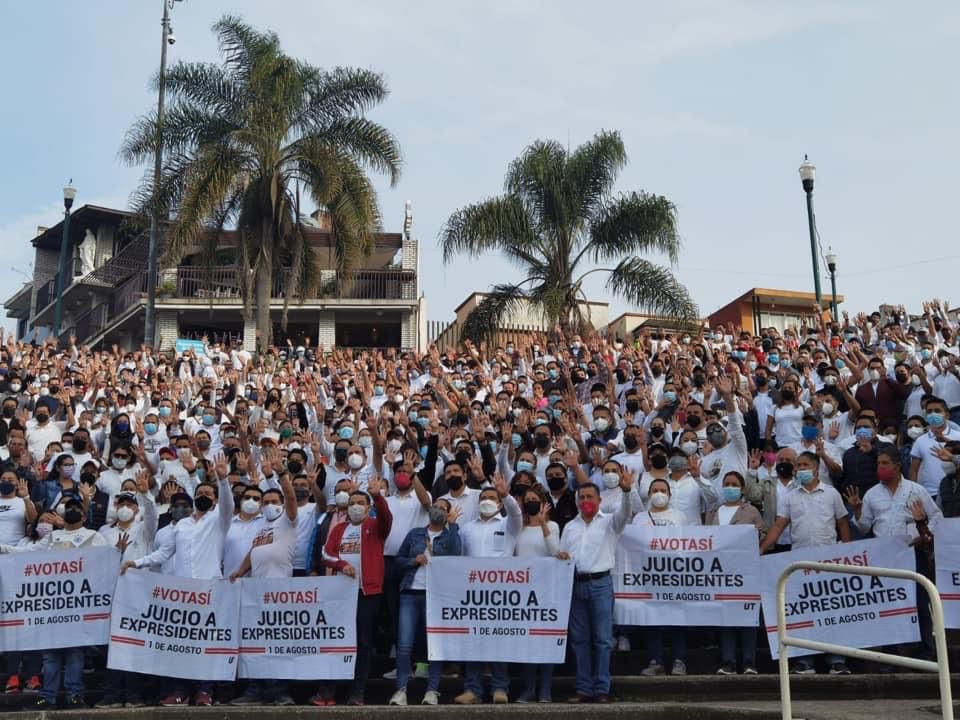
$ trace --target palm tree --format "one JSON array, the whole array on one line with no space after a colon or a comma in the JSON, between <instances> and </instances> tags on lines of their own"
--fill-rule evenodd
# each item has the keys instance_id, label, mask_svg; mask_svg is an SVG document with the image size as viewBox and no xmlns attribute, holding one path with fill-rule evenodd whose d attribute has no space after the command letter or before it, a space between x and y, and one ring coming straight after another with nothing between
<instances>
[{"instance_id":1,"label":"palm tree","mask_svg":"<svg viewBox=\"0 0 960 720\"><path fill-rule=\"evenodd\" d=\"M130 164L143 164L151 159L160 134L165 154L161 183L155 196L150 172L134 197L134 204L142 213L150 210L155 197L160 217L172 217L166 236L166 262L177 262L188 248L200 246L207 267L213 264L221 230L231 225L237 229L238 282L247 319L255 315L258 334L264 346L271 341L270 301L273 282L284 266L291 267L284 308L284 323L289 297L301 297L315 287L319 278L316 255L301 223L299 192L300 186L331 219L338 270L348 268L369 251L381 222L376 193L366 173L370 170L387 174L393 185L399 177L401 157L397 142L387 130L363 115L389 94L382 76L368 70L338 68L326 72L283 54L276 33L257 31L236 17L226 15L212 27L218 39L223 63L179 63L166 73L166 90L171 100L159 134L156 114L140 118L129 130L120 154Z\"/></svg>"},{"instance_id":2,"label":"palm tree","mask_svg":"<svg viewBox=\"0 0 960 720\"><path fill-rule=\"evenodd\" d=\"M639 307L655 313L690 321L698 312L686 290L668 269L638 256L653 251L663 253L675 265L680 247L674 206L667 198L636 191L612 197L612 187L627 158L623 143L617 132L602 132L571 153L555 141L535 141L508 168L504 195L459 209L451 215L439 236L445 263L461 252L474 257L497 250L525 274L520 283L494 285L465 321L461 334L474 340L489 338L506 319L526 303L552 325L558 325L567 333L588 330L592 323L583 313L583 280L592 273L606 273L606 289ZM585 268L588 262L602 267Z\"/></svg>"}]
</instances>

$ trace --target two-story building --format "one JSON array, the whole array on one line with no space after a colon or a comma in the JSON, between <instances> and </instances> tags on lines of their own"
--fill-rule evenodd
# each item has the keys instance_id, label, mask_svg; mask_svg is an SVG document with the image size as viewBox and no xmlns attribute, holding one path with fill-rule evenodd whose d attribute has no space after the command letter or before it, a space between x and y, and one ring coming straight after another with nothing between
<instances>
[{"instance_id":1,"label":"two-story building","mask_svg":"<svg viewBox=\"0 0 960 720\"><path fill-rule=\"evenodd\" d=\"M350 270L337 270L332 232L323 214L317 213L305 222L306 233L315 250L319 275L315 289L301 297L288 298L290 268L280 268L273 286L271 309L275 342L291 338L298 344L308 337L313 345L416 348L421 344L419 319L424 302L419 291L417 240L411 236L412 216L408 202L402 233L379 233L370 254ZM61 342L74 335L79 343L95 346L137 347L143 340L147 282L148 233L129 230L129 212L84 204L71 215L68 243L71 261L67 263L62 300ZM237 276L236 239L232 232L224 232L219 242L213 268L202 261L200 248L188 249L175 267L160 267L156 295L157 333L160 349L174 348L176 340L204 336L241 341L249 350L255 346L254 321L245 321ZM34 278L4 302L8 317L17 319L18 337L43 338L54 324L56 280L63 222L41 229L31 242L35 249ZM287 308L286 329L280 328L286 301Z\"/></svg>"}]
</instances>

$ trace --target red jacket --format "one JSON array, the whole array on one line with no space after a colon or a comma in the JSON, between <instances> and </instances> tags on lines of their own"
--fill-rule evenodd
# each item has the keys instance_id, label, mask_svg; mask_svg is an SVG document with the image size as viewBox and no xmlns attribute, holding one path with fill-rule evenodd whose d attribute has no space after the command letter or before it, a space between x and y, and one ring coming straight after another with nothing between
<instances>
[{"instance_id":1,"label":"red jacket","mask_svg":"<svg viewBox=\"0 0 960 720\"><path fill-rule=\"evenodd\" d=\"M384 544L390 532L393 519L387 503L381 494L373 495L373 504L376 511L376 517L368 517L362 522L361 537L361 588L364 595L382 594L384 578ZM341 523L330 532L324 550L326 565L340 573L347 564L339 556L339 549L345 530L349 523Z\"/></svg>"}]
</instances>

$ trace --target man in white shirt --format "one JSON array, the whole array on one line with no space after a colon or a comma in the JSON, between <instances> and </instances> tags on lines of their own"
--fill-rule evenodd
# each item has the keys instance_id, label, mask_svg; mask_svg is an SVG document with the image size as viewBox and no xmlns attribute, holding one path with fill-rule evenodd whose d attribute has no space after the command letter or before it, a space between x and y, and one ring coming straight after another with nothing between
<instances>
[{"instance_id":1,"label":"man in white shirt","mask_svg":"<svg viewBox=\"0 0 960 720\"><path fill-rule=\"evenodd\" d=\"M723 478L731 472L738 472L742 477L746 475L749 457L749 449L743 429L743 417L739 410L733 391L733 382L727 378L718 378L716 382L718 391L722 398L727 412L727 425L725 429L720 422L708 422L706 429L707 439L712 449L703 459L701 463L702 473L705 478L709 479L718 495L721 491Z\"/></svg>"},{"instance_id":2,"label":"man in white shirt","mask_svg":"<svg viewBox=\"0 0 960 720\"><path fill-rule=\"evenodd\" d=\"M688 457L681 448L672 448L668 462L669 475L666 477L671 488L671 507L685 517L685 525L698 526L702 524L702 513L711 510L719 504L719 494L712 483L700 477L700 464L695 454Z\"/></svg>"},{"instance_id":3,"label":"man in white shirt","mask_svg":"<svg viewBox=\"0 0 960 720\"><path fill-rule=\"evenodd\" d=\"M570 619L570 639L576 661L576 694L569 700L576 703L595 702L608 702L610 690L610 656L613 646L613 585L610 573L614 565L616 548L620 536L632 517L632 489L635 479L628 470L622 470L620 486L624 497L617 512L611 515L600 514L601 497L599 488L593 484L582 485L578 490L578 506L581 513L564 527L558 557L563 560L573 560L575 564L575 577Z\"/></svg>"},{"instance_id":4,"label":"man in white shirt","mask_svg":"<svg viewBox=\"0 0 960 720\"><path fill-rule=\"evenodd\" d=\"M460 531L464 555L472 557L513 557L517 538L523 526L522 512L515 499L511 496L505 479L498 473L495 477L494 487L488 487L480 492L478 507L479 515L477 519L462 526ZM464 691L454 699L454 703L464 705L481 703L483 695L482 675L484 662L466 662ZM506 662L490 662L491 686L494 704L506 704L508 700L509 677ZM506 518L501 513L502 509L506 511Z\"/></svg>"},{"instance_id":5,"label":"man in white shirt","mask_svg":"<svg viewBox=\"0 0 960 720\"><path fill-rule=\"evenodd\" d=\"M224 541L223 560L223 570L225 575L230 576L241 566L249 551L253 540L259 533L264 522L261 512L262 499L265 493L257 485L246 485L238 484L242 491L240 495L239 512L233 516ZM236 490L238 486L234 486L230 490Z\"/></svg>"},{"instance_id":6,"label":"man in white shirt","mask_svg":"<svg viewBox=\"0 0 960 720\"><path fill-rule=\"evenodd\" d=\"M37 407L34 413L34 419L26 421L26 438L28 449L33 458L43 458L49 444L53 442L60 442L66 425L61 422L55 422L50 419L50 411L44 404Z\"/></svg>"},{"instance_id":7,"label":"man in white shirt","mask_svg":"<svg viewBox=\"0 0 960 720\"><path fill-rule=\"evenodd\" d=\"M455 461L448 461L444 467L444 480L449 491L443 498L460 511L460 526L462 527L479 517L479 510L478 510L480 491L466 486L466 474L463 466Z\"/></svg>"},{"instance_id":8,"label":"man in white shirt","mask_svg":"<svg viewBox=\"0 0 960 720\"><path fill-rule=\"evenodd\" d=\"M910 479L921 484L932 497L936 498L939 493L939 487L944 475L937 451L943 448L948 441L960 440L960 432L949 428L947 422L949 418L947 405L940 397L929 398L925 407L928 431L914 441L911 451Z\"/></svg>"}]
</instances>

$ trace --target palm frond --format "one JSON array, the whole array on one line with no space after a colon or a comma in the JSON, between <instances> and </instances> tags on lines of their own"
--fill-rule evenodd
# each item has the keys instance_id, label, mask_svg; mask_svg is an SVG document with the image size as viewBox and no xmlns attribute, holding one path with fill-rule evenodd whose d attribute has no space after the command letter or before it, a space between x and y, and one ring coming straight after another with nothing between
<instances>
[{"instance_id":1,"label":"palm frond","mask_svg":"<svg viewBox=\"0 0 960 720\"><path fill-rule=\"evenodd\" d=\"M496 331L503 326L507 318L512 314L523 309L528 298L521 285L500 284L492 287L480 302L467 316L461 329L461 339L469 339L477 343L491 338Z\"/></svg>"},{"instance_id":2,"label":"palm frond","mask_svg":"<svg viewBox=\"0 0 960 720\"><path fill-rule=\"evenodd\" d=\"M697 319L697 307L690 297L687 290L673 275L669 269L639 258L629 258L624 260L611 270L606 281L606 286L609 291L622 297L639 308L656 314L689 321Z\"/></svg>"},{"instance_id":3,"label":"palm frond","mask_svg":"<svg viewBox=\"0 0 960 720\"><path fill-rule=\"evenodd\" d=\"M596 262L617 261L626 256L657 252L667 255L671 263L676 263L681 245L677 230L677 215L675 206L665 197L639 192L632 192L623 195L602 207L589 226L590 240L583 250Z\"/></svg>"},{"instance_id":4,"label":"palm frond","mask_svg":"<svg viewBox=\"0 0 960 720\"><path fill-rule=\"evenodd\" d=\"M461 253L476 257L485 252L502 250L520 261L535 264L539 262L536 256L537 234L520 199L512 195L490 199L461 209L452 214L441 231L440 238L444 262L448 262L456 255Z\"/></svg>"},{"instance_id":5,"label":"palm frond","mask_svg":"<svg viewBox=\"0 0 960 720\"><path fill-rule=\"evenodd\" d=\"M600 131L590 141L579 146L571 153L566 163L565 172L570 194L571 214L585 221L591 217L609 195L619 173L625 165L627 158L625 147L619 133L614 131Z\"/></svg>"},{"instance_id":6,"label":"palm frond","mask_svg":"<svg viewBox=\"0 0 960 720\"><path fill-rule=\"evenodd\" d=\"M302 128L307 135L315 129L345 117L356 117L385 100L389 92L382 75L367 69L337 67L329 71L320 73L306 84L307 100L295 124Z\"/></svg>"}]
</instances>

